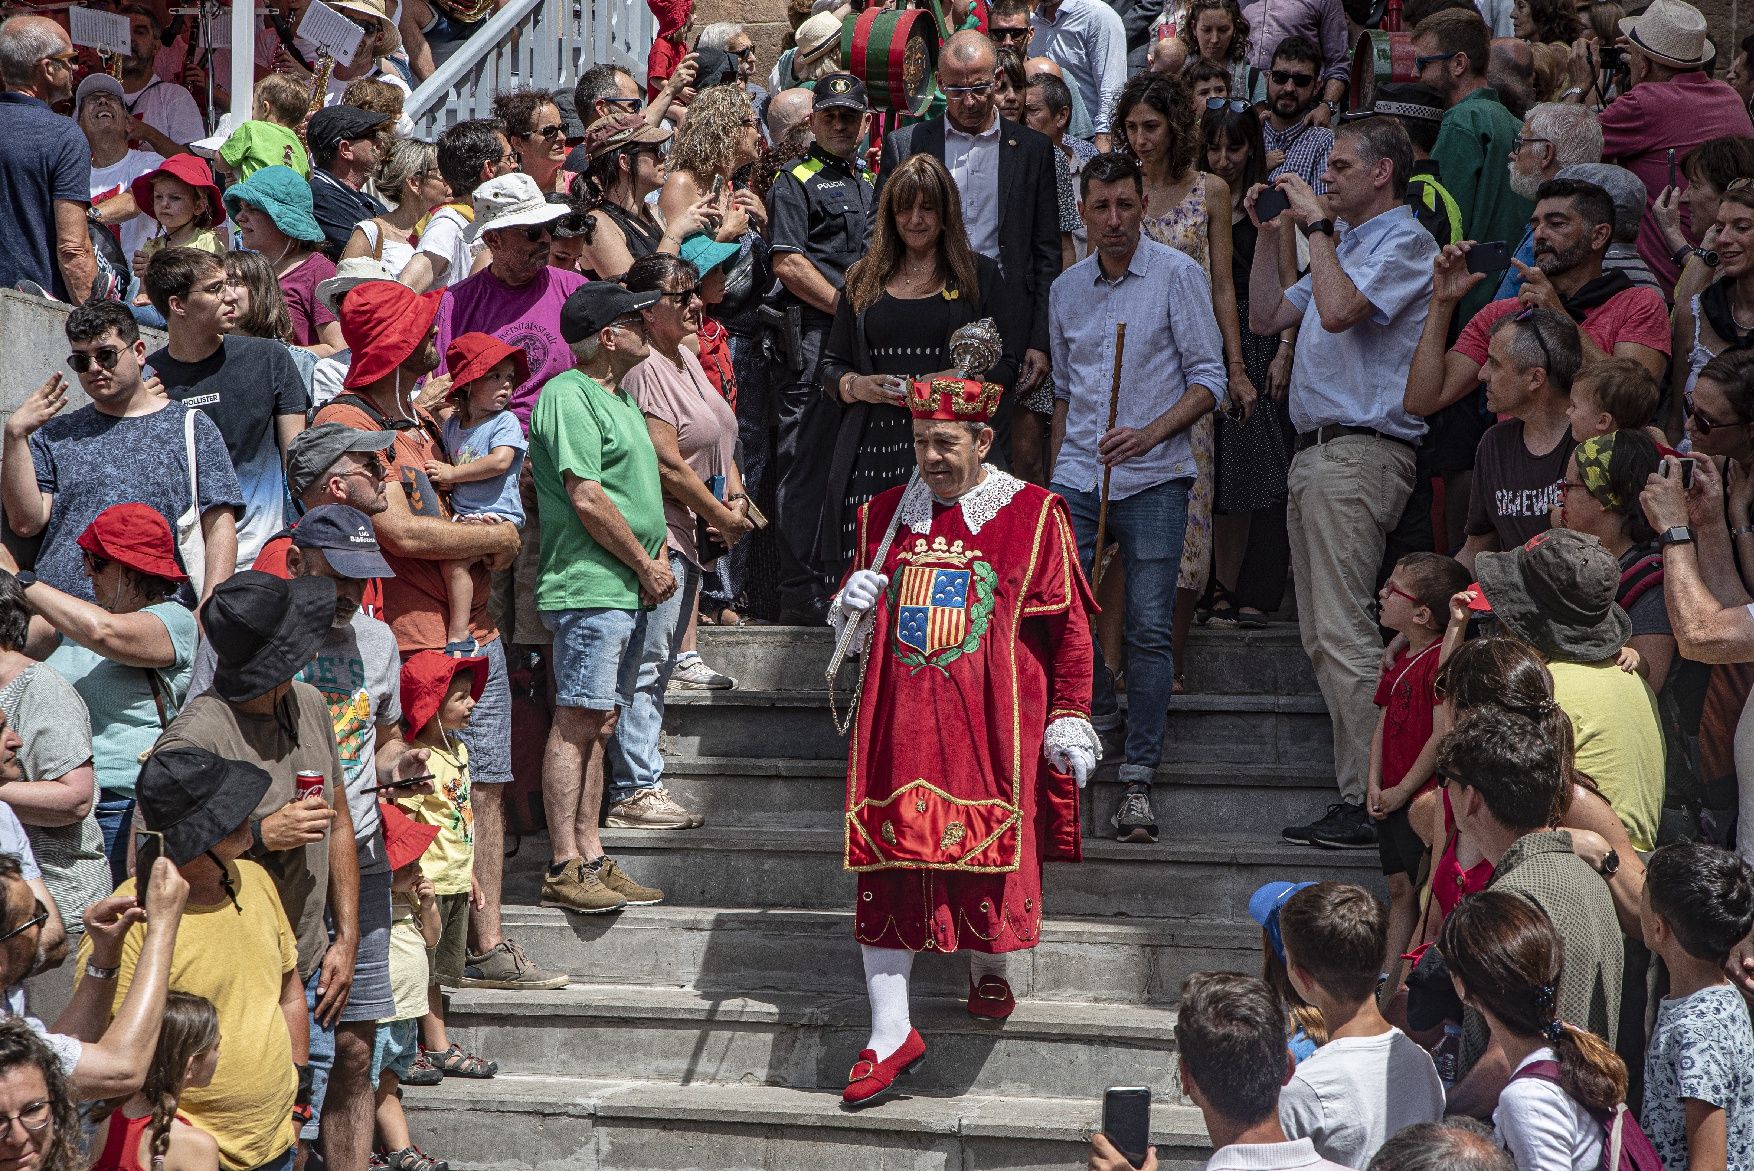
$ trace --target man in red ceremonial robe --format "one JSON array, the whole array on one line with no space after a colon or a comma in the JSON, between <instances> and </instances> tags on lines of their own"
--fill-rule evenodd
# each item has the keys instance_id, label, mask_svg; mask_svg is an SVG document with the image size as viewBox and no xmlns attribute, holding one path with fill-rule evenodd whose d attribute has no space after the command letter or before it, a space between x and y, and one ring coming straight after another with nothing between
<instances>
[{"instance_id":1,"label":"man in red ceremonial robe","mask_svg":"<svg viewBox=\"0 0 1754 1171\"><path fill-rule=\"evenodd\" d=\"M862 946L872 1013L871 1039L852 1070L842 1102L864 1106L890 1090L895 1077L921 1059L926 1048L909 1021L907 984L915 951L971 952L968 1010L974 1015L1002 1020L1016 1004L1005 974L1005 953L1035 946L1042 918L1041 862L1079 859L1078 797L1099 756L1098 739L1088 719L1092 680L1091 595L1078 560L1070 514L1062 498L982 463L995 435L988 423L1001 391L997 384L942 378L913 384L909 397L920 477L878 496L860 510L858 557L829 615L837 629L873 618L860 666L862 691L850 735L844 865L858 874L855 933Z\"/></svg>"}]
</instances>

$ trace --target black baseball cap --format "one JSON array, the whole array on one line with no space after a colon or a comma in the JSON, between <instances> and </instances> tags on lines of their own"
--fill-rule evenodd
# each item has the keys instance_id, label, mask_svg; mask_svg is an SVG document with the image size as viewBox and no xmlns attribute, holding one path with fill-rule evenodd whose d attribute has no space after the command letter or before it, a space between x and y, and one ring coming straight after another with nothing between
<instances>
[{"instance_id":1,"label":"black baseball cap","mask_svg":"<svg viewBox=\"0 0 1754 1171\"><path fill-rule=\"evenodd\" d=\"M295 547L321 550L331 568L344 577L361 580L396 576L383 557L370 518L360 510L344 504L327 504L310 509L292 530L291 541Z\"/></svg>"},{"instance_id":2,"label":"black baseball cap","mask_svg":"<svg viewBox=\"0 0 1754 1171\"><path fill-rule=\"evenodd\" d=\"M851 73L838 72L825 75L815 83L813 110L838 107L852 109L862 112L868 112L869 107L864 83Z\"/></svg>"},{"instance_id":3,"label":"black baseball cap","mask_svg":"<svg viewBox=\"0 0 1754 1171\"><path fill-rule=\"evenodd\" d=\"M578 288L566 300L562 308L560 327L563 338L569 345L591 338L620 317L653 306L663 295L656 291L633 293L618 283L610 281L592 281Z\"/></svg>"},{"instance_id":4,"label":"black baseball cap","mask_svg":"<svg viewBox=\"0 0 1754 1171\"><path fill-rule=\"evenodd\" d=\"M341 143L367 137L389 119L387 115L346 105L337 105L322 109L312 116L307 129L307 142L313 152L332 150Z\"/></svg>"}]
</instances>

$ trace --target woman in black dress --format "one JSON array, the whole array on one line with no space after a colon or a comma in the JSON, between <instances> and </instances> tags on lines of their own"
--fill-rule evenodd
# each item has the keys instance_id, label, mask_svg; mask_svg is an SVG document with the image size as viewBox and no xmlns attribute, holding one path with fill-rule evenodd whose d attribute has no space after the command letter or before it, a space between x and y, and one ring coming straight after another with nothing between
<instances>
[{"instance_id":1,"label":"woman in black dress","mask_svg":"<svg viewBox=\"0 0 1754 1171\"><path fill-rule=\"evenodd\" d=\"M1016 301L1006 293L996 263L971 251L956 188L942 162L930 155L913 155L896 168L885 184L876 213L870 250L849 269L820 365L823 388L845 406L830 463L829 488L816 541L823 562L842 568L852 552L857 507L888 488L906 482L915 466L911 417L904 403L906 381L952 372L948 344L954 330L987 316L995 319L1005 344L1005 356L984 378L1009 388L1015 377L1023 327L1015 319Z\"/></svg>"}]
</instances>

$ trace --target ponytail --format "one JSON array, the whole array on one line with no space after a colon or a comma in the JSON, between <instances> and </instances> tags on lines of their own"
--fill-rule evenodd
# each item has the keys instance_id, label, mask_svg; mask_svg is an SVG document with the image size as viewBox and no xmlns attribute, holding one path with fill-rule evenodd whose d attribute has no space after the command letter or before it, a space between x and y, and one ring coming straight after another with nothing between
<instances>
[{"instance_id":1,"label":"ponytail","mask_svg":"<svg viewBox=\"0 0 1754 1171\"><path fill-rule=\"evenodd\" d=\"M180 1094L167 1092L159 1095L154 1102L149 1132L150 1138L150 1171L164 1171L164 1161L170 1144L171 1132L177 1111Z\"/></svg>"},{"instance_id":2,"label":"ponytail","mask_svg":"<svg viewBox=\"0 0 1754 1171\"><path fill-rule=\"evenodd\" d=\"M1623 1060L1602 1038L1575 1026L1557 1022L1548 1036L1561 1066L1560 1082L1567 1094L1589 1110L1611 1110L1625 1101L1627 1090L1627 1071Z\"/></svg>"}]
</instances>

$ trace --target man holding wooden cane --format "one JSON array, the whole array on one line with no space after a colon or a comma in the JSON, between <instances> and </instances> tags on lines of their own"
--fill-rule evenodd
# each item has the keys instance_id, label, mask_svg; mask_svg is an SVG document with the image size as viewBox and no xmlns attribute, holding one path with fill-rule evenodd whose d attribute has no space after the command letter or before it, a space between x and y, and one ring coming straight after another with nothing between
<instances>
[{"instance_id":1,"label":"man holding wooden cane","mask_svg":"<svg viewBox=\"0 0 1754 1171\"><path fill-rule=\"evenodd\" d=\"M1270 334L1301 325L1287 404L1297 435L1289 477L1288 525L1302 641L1333 723L1334 752L1341 799L1315 824L1285 828L1284 839L1335 848L1376 848L1378 833L1363 803L1377 711L1374 701L1381 647L1374 596L1388 533L1394 528L1413 489L1416 447L1426 423L1404 411L1401 398L1430 301L1436 242L1403 202L1414 158L1409 138L1396 118L1369 116L1341 121L1330 154L1321 197L1297 176L1280 176L1275 192L1258 185L1246 200L1261 233L1248 291L1252 331ZM1309 273L1288 289L1282 285L1275 258L1288 217L1302 227L1309 239ZM1282 193L1290 208L1263 216L1256 201Z\"/></svg>"},{"instance_id":2,"label":"man holding wooden cane","mask_svg":"<svg viewBox=\"0 0 1754 1171\"><path fill-rule=\"evenodd\" d=\"M1196 473L1188 429L1226 396L1226 367L1207 277L1200 264L1182 252L1140 236L1145 207L1141 173L1133 159L1112 152L1087 163L1080 177L1081 207L1093 253L1061 274L1050 291L1051 368L1055 371L1052 487L1070 506L1082 566L1092 572L1100 517L1105 535L1118 544L1126 573L1125 628L1129 705L1123 726L1109 669L1097 648L1091 720L1107 741L1125 737L1120 779L1126 790L1111 821L1119 841L1154 843L1158 832L1149 789L1161 755L1174 675L1171 628L1190 490ZM1124 350L1117 344L1125 326Z\"/></svg>"}]
</instances>

